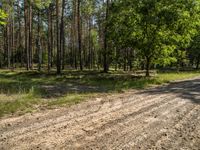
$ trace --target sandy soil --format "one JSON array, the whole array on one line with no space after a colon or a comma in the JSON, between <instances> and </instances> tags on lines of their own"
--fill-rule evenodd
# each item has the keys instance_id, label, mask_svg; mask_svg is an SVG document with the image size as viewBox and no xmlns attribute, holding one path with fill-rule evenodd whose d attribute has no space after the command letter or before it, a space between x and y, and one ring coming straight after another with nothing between
<instances>
[{"instance_id":1,"label":"sandy soil","mask_svg":"<svg viewBox=\"0 0 200 150\"><path fill-rule=\"evenodd\" d=\"M185 81L182 81L159 87L152 88L148 90L140 91L133 91L97 98L68 108L64 108L53 110L47 110L42 112L31 114L27 114L23 116L11 118L5 118L0 120L0 149L4 150L43 149L129 149L145 149L162 149L167 150L171 149L184 150L200 150L200 78Z\"/></svg>"}]
</instances>

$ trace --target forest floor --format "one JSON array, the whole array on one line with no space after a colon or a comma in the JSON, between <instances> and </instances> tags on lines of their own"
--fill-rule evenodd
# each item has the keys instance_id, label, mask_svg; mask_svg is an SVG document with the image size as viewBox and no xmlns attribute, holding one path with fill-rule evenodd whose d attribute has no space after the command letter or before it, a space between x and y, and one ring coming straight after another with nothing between
<instances>
[{"instance_id":1,"label":"forest floor","mask_svg":"<svg viewBox=\"0 0 200 150\"><path fill-rule=\"evenodd\" d=\"M188 149L199 150L200 142L200 78L196 76L196 78L174 82L169 84L149 88L142 90L128 90L121 93L114 93L93 97L89 100L67 108L59 108L51 110L44 110L34 113L29 113L22 116L8 117L2 118L0 121L0 149L5 150L20 149L18 150L29 149L145 149L161 149L165 150L172 149Z\"/></svg>"},{"instance_id":2,"label":"forest floor","mask_svg":"<svg viewBox=\"0 0 200 150\"><path fill-rule=\"evenodd\" d=\"M133 72L113 71L108 74L101 73L98 71L67 71L63 72L62 76L56 76L54 71L50 75L44 72L30 71L17 70L13 71L7 70L0 70L0 118L5 117L12 117L18 115L22 115L27 113L31 113L46 109L54 109L58 107L67 107L84 101L90 99L95 99L95 97L117 93L122 93L130 89L143 89L153 85L158 85L168 83L175 80L180 80L200 76L200 71L181 72L161 73L155 74L151 73L153 76L149 78L144 77L141 71L137 72Z\"/></svg>"}]
</instances>

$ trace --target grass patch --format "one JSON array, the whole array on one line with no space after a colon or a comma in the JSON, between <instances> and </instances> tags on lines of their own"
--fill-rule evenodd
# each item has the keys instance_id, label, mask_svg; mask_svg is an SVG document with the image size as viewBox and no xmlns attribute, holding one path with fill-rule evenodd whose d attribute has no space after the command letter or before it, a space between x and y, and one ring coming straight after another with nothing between
<instances>
[{"instance_id":1,"label":"grass patch","mask_svg":"<svg viewBox=\"0 0 200 150\"><path fill-rule=\"evenodd\" d=\"M200 72L198 71L194 71L192 72L181 72L163 73L158 73L156 76L152 77L145 77L137 76L135 77L131 75L127 75L117 76L114 75L106 78L102 77L100 77L88 78L84 80L84 83L87 84L95 86L100 86L104 88L108 89L108 91L117 91L129 89L143 89L148 87L152 85L158 85L171 82L171 81L180 80L191 78L198 76L200 76Z\"/></svg>"},{"instance_id":2,"label":"grass patch","mask_svg":"<svg viewBox=\"0 0 200 150\"><path fill-rule=\"evenodd\" d=\"M5 97L5 99L0 101L0 117L4 116L6 114L13 114L17 113L19 114L23 114L27 112L31 112L34 108L35 105L41 105L42 103L43 102L39 99L38 99L31 94L16 95L10 96L2 95L1 93L0 97L2 98ZM11 100L8 100L9 99Z\"/></svg>"},{"instance_id":3,"label":"grass patch","mask_svg":"<svg viewBox=\"0 0 200 150\"><path fill-rule=\"evenodd\" d=\"M60 98L52 100L48 102L47 101L47 106L51 107L54 106L68 106L72 105L77 104L88 98L92 96L92 94L70 94L70 95Z\"/></svg>"},{"instance_id":4,"label":"grass patch","mask_svg":"<svg viewBox=\"0 0 200 150\"><path fill-rule=\"evenodd\" d=\"M40 73L36 71L25 72L21 71L16 71L12 72L5 70L0 70L0 117L1 117L7 114L21 114L32 111L43 106L48 108L56 106L67 106L76 104L81 102L96 94L102 93L115 92L119 92L123 90L132 89L143 89L148 87L152 85L157 85L167 83L171 81L180 80L200 76L200 72L198 71L185 72L159 73L153 77L148 78L129 73L121 72L113 72L108 74L104 74L97 71L86 71L82 72L76 71L67 71L61 76L57 76L53 73L49 75L45 73Z\"/></svg>"}]
</instances>

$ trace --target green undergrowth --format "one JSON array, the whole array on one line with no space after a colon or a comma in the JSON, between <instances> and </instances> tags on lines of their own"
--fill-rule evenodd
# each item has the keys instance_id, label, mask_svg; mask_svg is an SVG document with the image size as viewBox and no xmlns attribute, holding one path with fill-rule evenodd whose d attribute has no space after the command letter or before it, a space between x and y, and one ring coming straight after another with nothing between
<instances>
[{"instance_id":1,"label":"green undergrowth","mask_svg":"<svg viewBox=\"0 0 200 150\"><path fill-rule=\"evenodd\" d=\"M177 80L181 80L198 76L200 76L200 71L182 72L160 73L152 77L146 77L138 75L132 73L118 72L112 72L108 74L101 73L97 71L86 71L82 72L76 71L65 71L62 76L56 76L54 72L47 74L43 72L31 71L28 72L24 71L19 71L17 70L13 72L6 70L0 70L0 117L7 115L16 114L22 114L40 109L41 108L49 108L63 106L68 106L76 104L81 102L95 95L99 95L100 93L104 93L119 92L124 90L133 89L142 89L147 88L152 85L158 85L171 82Z\"/></svg>"}]
</instances>

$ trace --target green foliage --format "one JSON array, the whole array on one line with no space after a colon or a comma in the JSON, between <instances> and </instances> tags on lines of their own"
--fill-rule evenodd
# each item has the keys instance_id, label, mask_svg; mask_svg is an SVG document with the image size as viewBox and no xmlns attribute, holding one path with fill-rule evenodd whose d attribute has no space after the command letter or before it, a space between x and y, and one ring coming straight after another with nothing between
<instances>
[{"instance_id":1,"label":"green foliage","mask_svg":"<svg viewBox=\"0 0 200 150\"><path fill-rule=\"evenodd\" d=\"M0 10L0 25L5 25L6 23L5 19L6 19L8 15L1 9Z\"/></svg>"},{"instance_id":2,"label":"green foliage","mask_svg":"<svg viewBox=\"0 0 200 150\"><path fill-rule=\"evenodd\" d=\"M52 0L33 0L33 4L36 5L37 8L42 9L49 7L50 3L52 3Z\"/></svg>"},{"instance_id":3,"label":"green foliage","mask_svg":"<svg viewBox=\"0 0 200 150\"><path fill-rule=\"evenodd\" d=\"M124 1L119 0L114 2L111 9L111 14L109 22L110 36L110 40L116 44L117 48L131 47L133 49L137 49L137 53L145 60L149 60L151 63L155 63L161 65L167 65L171 63L176 62L177 58L173 54L176 49L182 49L187 48L190 44L192 38L197 32L197 27L199 26L200 22L199 10L200 6L199 0L180 1L168 0L169 1L163 0L122 0Z\"/></svg>"}]
</instances>

